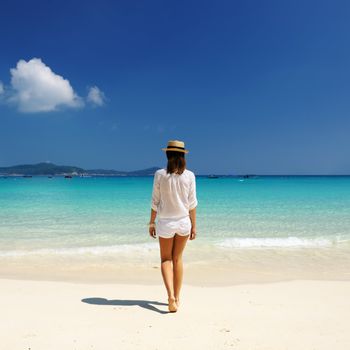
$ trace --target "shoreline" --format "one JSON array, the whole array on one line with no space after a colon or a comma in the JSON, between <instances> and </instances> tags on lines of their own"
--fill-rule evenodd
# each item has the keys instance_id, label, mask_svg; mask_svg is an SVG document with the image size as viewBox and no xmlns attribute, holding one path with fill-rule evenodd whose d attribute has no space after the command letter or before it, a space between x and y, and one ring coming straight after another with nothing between
<instances>
[{"instance_id":1,"label":"shoreline","mask_svg":"<svg viewBox=\"0 0 350 350\"><path fill-rule=\"evenodd\" d=\"M195 286L229 286L250 283L264 283L295 280L313 280L350 281L350 256L348 247L341 248L269 249L254 250L256 249L199 250L194 246L190 245L184 253L183 259L184 267L184 283ZM157 246L155 249L142 251L110 253L103 251L99 254L57 255L38 255L0 257L0 278L48 281L61 281L99 284L108 283L117 283L154 285L162 283L159 253Z\"/></svg>"},{"instance_id":2,"label":"shoreline","mask_svg":"<svg viewBox=\"0 0 350 350\"><path fill-rule=\"evenodd\" d=\"M219 261L203 262L189 262L184 259L184 283L193 286L218 287L233 286L242 284L267 283L300 280L329 281L350 281L350 258L335 260L331 262L327 260L315 260L307 254L302 258L296 259L294 255L275 258L269 261L262 259L240 261L239 259L223 263ZM123 263L116 261L99 260L81 261L73 261L69 259L35 260L13 261L2 259L0 265L0 279L43 281L52 281L93 284L112 284L119 283L130 284L157 285L162 284L160 261L150 261L138 263Z\"/></svg>"}]
</instances>

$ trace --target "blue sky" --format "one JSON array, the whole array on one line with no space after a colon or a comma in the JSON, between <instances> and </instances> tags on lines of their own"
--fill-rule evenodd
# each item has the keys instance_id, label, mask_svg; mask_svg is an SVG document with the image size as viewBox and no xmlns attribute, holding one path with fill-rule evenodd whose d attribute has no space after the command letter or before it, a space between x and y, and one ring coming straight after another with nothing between
<instances>
[{"instance_id":1,"label":"blue sky","mask_svg":"<svg viewBox=\"0 0 350 350\"><path fill-rule=\"evenodd\" d=\"M165 165L165 156L161 149L171 139L184 140L190 152L187 156L188 168L199 174L211 173L226 174L350 174L350 168L350 97L350 3L346 1L138 1L5 1L1 3L0 20L0 166L47 161L90 168L110 168L122 170L132 170Z\"/></svg>"}]
</instances>

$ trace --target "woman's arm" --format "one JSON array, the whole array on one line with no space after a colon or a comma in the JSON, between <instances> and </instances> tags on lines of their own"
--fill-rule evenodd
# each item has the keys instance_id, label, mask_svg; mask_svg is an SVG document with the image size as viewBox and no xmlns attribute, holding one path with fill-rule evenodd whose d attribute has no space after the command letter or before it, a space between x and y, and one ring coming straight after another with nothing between
<instances>
[{"instance_id":1,"label":"woman's arm","mask_svg":"<svg viewBox=\"0 0 350 350\"><path fill-rule=\"evenodd\" d=\"M192 225L191 228L190 240L192 240L196 238L196 209L198 202L196 194L196 179L194 175L193 173L193 175L190 187L189 196L189 213Z\"/></svg>"},{"instance_id":2,"label":"woman's arm","mask_svg":"<svg viewBox=\"0 0 350 350\"><path fill-rule=\"evenodd\" d=\"M149 233L151 237L156 238L155 221L157 215L157 211L158 205L160 201L160 186L158 172L156 172L154 176L153 185L152 195L151 204L151 215L149 225Z\"/></svg>"},{"instance_id":3,"label":"woman's arm","mask_svg":"<svg viewBox=\"0 0 350 350\"><path fill-rule=\"evenodd\" d=\"M151 215L149 225L150 223L149 229L149 233L151 237L156 238L155 221L157 215L157 211L156 211L153 209L151 209Z\"/></svg>"},{"instance_id":4,"label":"woman's arm","mask_svg":"<svg viewBox=\"0 0 350 350\"><path fill-rule=\"evenodd\" d=\"M188 239L192 240L196 238L196 207L189 211L189 212L191 223L192 224L191 229L190 238Z\"/></svg>"}]
</instances>

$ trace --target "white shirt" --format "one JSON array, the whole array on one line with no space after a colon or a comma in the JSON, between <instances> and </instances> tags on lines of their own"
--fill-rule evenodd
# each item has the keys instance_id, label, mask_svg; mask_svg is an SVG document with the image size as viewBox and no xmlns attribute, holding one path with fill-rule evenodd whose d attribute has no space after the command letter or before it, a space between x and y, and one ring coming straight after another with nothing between
<instances>
[{"instance_id":1,"label":"white shirt","mask_svg":"<svg viewBox=\"0 0 350 350\"><path fill-rule=\"evenodd\" d=\"M154 177L151 206L153 210L157 211L158 218L181 218L189 215L189 211L195 208L198 203L196 196L196 182L194 173L192 171L185 169L181 175L177 174L167 174L166 169L160 169L155 172Z\"/></svg>"}]
</instances>

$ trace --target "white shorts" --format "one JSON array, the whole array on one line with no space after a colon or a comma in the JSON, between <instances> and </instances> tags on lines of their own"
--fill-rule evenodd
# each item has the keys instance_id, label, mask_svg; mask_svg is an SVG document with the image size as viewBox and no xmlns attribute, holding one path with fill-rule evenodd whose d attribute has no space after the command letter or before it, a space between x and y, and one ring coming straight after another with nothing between
<instances>
[{"instance_id":1,"label":"white shorts","mask_svg":"<svg viewBox=\"0 0 350 350\"><path fill-rule=\"evenodd\" d=\"M161 218L157 220L156 225L156 233L159 237L166 238L171 238L175 236L175 233L182 236L186 236L190 234L192 224L189 216L188 216L178 219L169 219Z\"/></svg>"}]
</instances>

